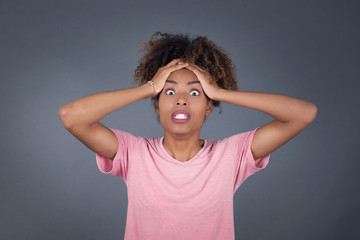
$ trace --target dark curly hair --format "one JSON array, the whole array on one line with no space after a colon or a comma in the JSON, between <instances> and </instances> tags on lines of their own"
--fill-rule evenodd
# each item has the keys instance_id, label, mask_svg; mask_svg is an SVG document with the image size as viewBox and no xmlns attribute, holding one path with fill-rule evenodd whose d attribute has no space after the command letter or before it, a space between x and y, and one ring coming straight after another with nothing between
<instances>
[{"instance_id":1,"label":"dark curly hair","mask_svg":"<svg viewBox=\"0 0 360 240\"><path fill-rule=\"evenodd\" d=\"M150 40L143 43L143 45L139 52L144 52L144 54L140 60L134 74L134 81L139 84L145 84L146 82L151 80L159 68L165 66L171 61L178 58L185 62L192 63L209 72L209 73L220 88L232 90L237 90L237 86L235 68L230 58L223 49L205 37L199 36L191 40L188 35L156 32L152 35ZM220 102L216 101L212 101L213 106L216 107L220 105ZM154 99L155 104L159 96Z\"/></svg>"}]
</instances>

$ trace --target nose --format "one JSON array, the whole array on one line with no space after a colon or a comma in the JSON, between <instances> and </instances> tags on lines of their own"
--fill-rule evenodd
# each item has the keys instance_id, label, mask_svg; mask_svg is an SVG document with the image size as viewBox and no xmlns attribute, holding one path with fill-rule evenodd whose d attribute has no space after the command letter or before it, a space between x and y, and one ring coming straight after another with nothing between
<instances>
[{"instance_id":1,"label":"nose","mask_svg":"<svg viewBox=\"0 0 360 240\"><path fill-rule=\"evenodd\" d=\"M183 98L179 98L176 103L176 105L181 106L187 106L188 105L187 101Z\"/></svg>"}]
</instances>

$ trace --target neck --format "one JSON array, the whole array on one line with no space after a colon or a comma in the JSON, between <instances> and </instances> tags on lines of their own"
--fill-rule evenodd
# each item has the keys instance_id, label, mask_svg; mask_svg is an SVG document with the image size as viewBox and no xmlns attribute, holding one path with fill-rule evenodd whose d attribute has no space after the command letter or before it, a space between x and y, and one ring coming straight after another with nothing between
<instances>
[{"instance_id":1,"label":"neck","mask_svg":"<svg viewBox=\"0 0 360 240\"><path fill-rule=\"evenodd\" d=\"M195 156L201 149L204 143L204 140L199 139L199 135L187 138L181 137L182 138L176 137L174 137L168 134L164 134L164 138L163 145L166 151L175 159L182 162L185 162L189 160Z\"/></svg>"}]
</instances>

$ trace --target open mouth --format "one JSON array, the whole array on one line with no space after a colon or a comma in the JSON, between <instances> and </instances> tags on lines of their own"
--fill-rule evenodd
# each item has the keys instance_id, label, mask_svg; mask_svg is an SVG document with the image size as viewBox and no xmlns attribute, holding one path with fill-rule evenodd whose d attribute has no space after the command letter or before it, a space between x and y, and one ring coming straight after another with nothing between
<instances>
[{"instance_id":1,"label":"open mouth","mask_svg":"<svg viewBox=\"0 0 360 240\"><path fill-rule=\"evenodd\" d=\"M184 110L178 110L173 113L171 117L174 122L178 123L182 123L187 122L190 118L190 113Z\"/></svg>"},{"instance_id":2,"label":"open mouth","mask_svg":"<svg viewBox=\"0 0 360 240\"><path fill-rule=\"evenodd\" d=\"M185 114L177 114L173 117L176 119L186 119L189 117Z\"/></svg>"}]
</instances>

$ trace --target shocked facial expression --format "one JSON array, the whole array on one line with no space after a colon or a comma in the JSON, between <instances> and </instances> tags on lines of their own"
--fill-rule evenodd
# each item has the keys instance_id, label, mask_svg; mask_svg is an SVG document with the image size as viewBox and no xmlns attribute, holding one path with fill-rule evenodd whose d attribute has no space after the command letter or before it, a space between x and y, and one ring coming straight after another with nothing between
<instances>
[{"instance_id":1,"label":"shocked facial expression","mask_svg":"<svg viewBox=\"0 0 360 240\"><path fill-rule=\"evenodd\" d=\"M206 96L199 81L194 73L187 69L181 69L171 73L167 79L163 89L159 96L159 99L156 106L156 111L159 116L162 125L167 133L178 135L200 134L201 127L204 121L205 117L210 115L212 107L211 101Z\"/></svg>"}]
</instances>

